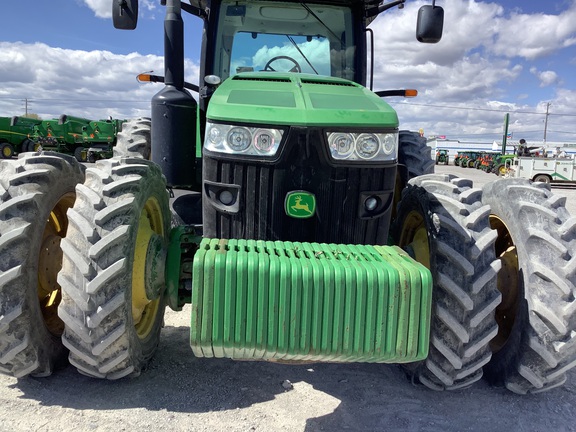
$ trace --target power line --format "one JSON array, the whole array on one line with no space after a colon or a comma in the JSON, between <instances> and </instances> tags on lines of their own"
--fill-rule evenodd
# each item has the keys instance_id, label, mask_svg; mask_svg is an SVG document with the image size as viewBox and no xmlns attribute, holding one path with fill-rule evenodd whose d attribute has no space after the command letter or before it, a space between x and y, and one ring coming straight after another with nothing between
<instances>
[{"instance_id":1,"label":"power line","mask_svg":"<svg viewBox=\"0 0 576 432\"><path fill-rule=\"evenodd\" d=\"M538 112L517 110L517 111L506 109L498 109L482 108L462 106L443 105L433 104L416 103L410 102L398 102L397 105L405 105L418 106L440 108L461 110L474 111L496 112L518 114L542 115L557 116L561 116L576 117L576 114L572 114L566 113L567 114L554 113Z\"/></svg>"},{"instance_id":2,"label":"power line","mask_svg":"<svg viewBox=\"0 0 576 432\"><path fill-rule=\"evenodd\" d=\"M149 103L152 99L140 100L129 100L107 99L64 99L34 98L33 101L36 102L106 102L129 103ZM1 100L24 100L29 102L33 100L25 98L0 97Z\"/></svg>"}]
</instances>

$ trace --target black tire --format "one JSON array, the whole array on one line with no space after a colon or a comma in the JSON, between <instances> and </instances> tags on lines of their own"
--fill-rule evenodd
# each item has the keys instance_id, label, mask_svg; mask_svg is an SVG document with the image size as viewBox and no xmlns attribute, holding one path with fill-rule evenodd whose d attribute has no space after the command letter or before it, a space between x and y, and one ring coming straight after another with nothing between
<instances>
[{"instance_id":1,"label":"black tire","mask_svg":"<svg viewBox=\"0 0 576 432\"><path fill-rule=\"evenodd\" d=\"M497 334L494 312L500 301L500 295L495 282L500 263L495 257L493 245L497 235L489 226L489 208L481 204L481 191L472 187L472 181L449 175L427 175L411 180L403 194L398 210L398 217L392 232L396 244L406 249L415 259L429 267L433 280L433 299L431 321L430 350L426 360L404 366L412 378L435 390L451 390L470 386L482 377L482 368L490 359L489 341Z\"/></svg>"},{"instance_id":2,"label":"black tire","mask_svg":"<svg viewBox=\"0 0 576 432\"><path fill-rule=\"evenodd\" d=\"M497 176L502 177L507 174L507 170L508 171L505 164L499 164L495 167L494 172L495 172Z\"/></svg>"},{"instance_id":3,"label":"black tire","mask_svg":"<svg viewBox=\"0 0 576 432\"><path fill-rule=\"evenodd\" d=\"M0 157L4 159L11 159L14 155L14 149L11 143L1 143L0 146Z\"/></svg>"},{"instance_id":4,"label":"black tire","mask_svg":"<svg viewBox=\"0 0 576 432\"><path fill-rule=\"evenodd\" d=\"M83 170L75 160L68 156L47 152L40 154L27 154L17 160L2 161L0 165L0 371L18 378L28 375L39 376L49 376L55 367L66 360L66 352L60 338L64 326L57 316L57 309L60 298L60 288L56 282L56 275L61 265L60 241L66 233L68 223L66 212L74 204L76 184L83 181Z\"/></svg>"},{"instance_id":5,"label":"black tire","mask_svg":"<svg viewBox=\"0 0 576 432\"><path fill-rule=\"evenodd\" d=\"M540 174L536 176L535 176L533 180L535 182L540 182L548 184L552 183L551 182L551 177L545 174Z\"/></svg>"},{"instance_id":6,"label":"black tire","mask_svg":"<svg viewBox=\"0 0 576 432\"><path fill-rule=\"evenodd\" d=\"M58 276L63 295L58 314L65 323L63 342L70 351L69 361L82 373L94 377L112 379L139 375L154 354L158 345L165 307L163 269L157 271L161 276L154 285L147 283L148 245L154 250L164 250L170 226L170 216L165 179L156 165L140 158L113 158L96 162L96 166L87 169L85 183L77 187L77 201L69 213L70 227L62 246L64 253L62 269ZM165 265L160 258L154 264ZM134 315L133 309L139 313Z\"/></svg>"},{"instance_id":7,"label":"black tire","mask_svg":"<svg viewBox=\"0 0 576 432\"><path fill-rule=\"evenodd\" d=\"M35 151L34 148L34 141L31 140L27 138L21 144L21 152L31 152Z\"/></svg>"},{"instance_id":8,"label":"black tire","mask_svg":"<svg viewBox=\"0 0 576 432\"><path fill-rule=\"evenodd\" d=\"M400 131L399 136L399 152L398 159L400 164L406 167L407 171L407 175L403 180L406 182L412 178L422 175L433 173L435 163L431 156L432 149L427 144L427 140L416 132L404 131Z\"/></svg>"},{"instance_id":9,"label":"black tire","mask_svg":"<svg viewBox=\"0 0 576 432\"><path fill-rule=\"evenodd\" d=\"M95 163L98 159L95 153L93 152L88 152L87 161L90 163Z\"/></svg>"},{"instance_id":10,"label":"black tire","mask_svg":"<svg viewBox=\"0 0 576 432\"><path fill-rule=\"evenodd\" d=\"M553 194L546 183L532 183L524 179L501 179L488 184L483 189L483 202L491 207L491 224L499 233L496 250L503 263L498 285L503 294L503 300L495 315L501 329L491 345L494 352L492 360L484 370L490 383L505 386L510 390L518 394L534 393L548 390L563 384L566 379L565 373L576 364L576 223L565 208L565 198Z\"/></svg>"},{"instance_id":11,"label":"black tire","mask_svg":"<svg viewBox=\"0 0 576 432\"><path fill-rule=\"evenodd\" d=\"M83 156L83 152L84 148L81 146L79 146L75 148L74 152L74 156L78 162L86 162L86 158L87 157Z\"/></svg>"},{"instance_id":12,"label":"black tire","mask_svg":"<svg viewBox=\"0 0 576 432\"><path fill-rule=\"evenodd\" d=\"M427 174L434 173L435 165L431 155L432 148L427 145L427 140L418 133L407 131L400 131L399 136L399 149L398 158L399 164L395 181L395 188L392 215L392 221L394 220L398 203L400 200L402 192L410 179Z\"/></svg>"},{"instance_id":13,"label":"black tire","mask_svg":"<svg viewBox=\"0 0 576 432\"><path fill-rule=\"evenodd\" d=\"M113 150L113 155L119 157L117 156L135 157L149 160L151 156L151 120L148 118L140 118L127 121L122 126L122 131L117 134L117 142Z\"/></svg>"}]
</instances>

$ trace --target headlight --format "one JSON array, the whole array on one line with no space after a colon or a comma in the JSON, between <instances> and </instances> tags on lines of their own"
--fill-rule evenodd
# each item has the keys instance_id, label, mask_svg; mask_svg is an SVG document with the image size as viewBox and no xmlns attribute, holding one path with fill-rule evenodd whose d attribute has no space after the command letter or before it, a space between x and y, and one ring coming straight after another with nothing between
<instances>
[{"instance_id":1,"label":"headlight","mask_svg":"<svg viewBox=\"0 0 576 432\"><path fill-rule=\"evenodd\" d=\"M351 155L354 150L354 140L351 134L345 133L334 133L329 136L329 144L331 152L333 158L338 159L347 159Z\"/></svg>"},{"instance_id":2,"label":"headlight","mask_svg":"<svg viewBox=\"0 0 576 432\"><path fill-rule=\"evenodd\" d=\"M264 128L246 127L213 123L207 122L204 146L207 150L215 152L230 154L239 154L269 156L273 156L277 153L281 139L283 134L283 130Z\"/></svg>"},{"instance_id":3,"label":"headlight","mask_svg":"<svg viewBox=\"0 0 576 432\"><path fill-rule=\"evenodd\" d=\"M339 160L362 161L379 161L396 160L398 152L398 133L357 133L335 132L327 132L327 136L329 151L333 159Z\"/></svg>"}]
</instances>

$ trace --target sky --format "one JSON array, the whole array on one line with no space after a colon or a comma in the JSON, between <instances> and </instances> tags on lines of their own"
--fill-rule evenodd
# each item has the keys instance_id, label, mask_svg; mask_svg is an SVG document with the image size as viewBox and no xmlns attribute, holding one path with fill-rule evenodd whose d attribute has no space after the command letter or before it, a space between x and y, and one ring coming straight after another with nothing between
<instances>
[{"instance_id":1,"label":"sky","mask_svg":"<svg viewBox=\"0 0 576 432\"><path fill-rule=\"evenodd\" d=\"M416 88L420 95L413 99L393 97L386 100L398 111L401 129L422 130L426 136L439 136L466 141L490 141L501 140L505 113L510 113L509 133L515 141L524 138L530 143L555 142L576 142L576 0L498 0L493 2L468 0L436 0L445 9L444 38L437 44L421 44L415 40L416 15L419 7L432 1L408 0L404 9L393 8L380 16L369 26L374 30L376 52L374 90ZM114 30L111 17L111 0L49 0L51 1L13 2L3 8L0 30L0 117L34 113L44 119L55 118L64 113L92 119L150 116L150 98L160 89L160 84L137 83L136 74L148 71L163 75L163 22L165 11L159 0L141 0L138 28L133 31ZM185 23L186 81L198 84L201 31L201 19L183 13Z\"/></svg>"}]
</instances>

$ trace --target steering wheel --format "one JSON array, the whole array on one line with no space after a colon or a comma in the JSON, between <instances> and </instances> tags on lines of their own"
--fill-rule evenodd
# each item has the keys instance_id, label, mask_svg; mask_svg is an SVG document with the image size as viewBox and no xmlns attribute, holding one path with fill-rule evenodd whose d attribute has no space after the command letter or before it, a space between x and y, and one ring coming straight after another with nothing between
<instances>
[{"instance_id":1,"label":"steering wheel","mask_svg":"<svg viewBox=\"0 0 576 432\"><path fill-rule=\"evenodd\" d=\"M290 72L294 72L301 73L301 67L297 61L291 57L282 55L284 56L277 56L272 58L268 61L264 67L263 71L277 71L269 65L272 65L270 64L278 60L286 60L290 61L294 63L294 67L291 69L287 71Z\"/></svg>"}]
</instances>

